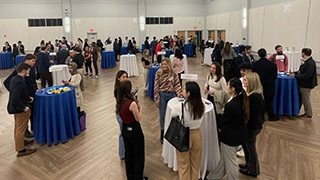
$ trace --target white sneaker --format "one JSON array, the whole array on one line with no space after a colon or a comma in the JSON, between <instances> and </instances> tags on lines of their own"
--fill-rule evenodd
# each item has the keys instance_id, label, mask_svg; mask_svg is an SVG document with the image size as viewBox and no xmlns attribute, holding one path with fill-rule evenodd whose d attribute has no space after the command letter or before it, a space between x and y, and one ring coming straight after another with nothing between
<instances>
[{"instance_id":1,"label":"white sneaker","mask_svg":"<svg viewBox=\"0 0 320 180\"><path fill-rule=\"evenodd\" d=\"M99 78L99 75L95 75L95 78Z\"/></svg>"},{"instance_id":2,"label":"white sneaker","mask_svg":"<svg viewBox=\"0 0 320 180\"><path fill-rule=\"evenodd\" d=\"M245 155L242 147L241 145L241 149L239 148L236 154L237 156L241 157L245 157Z\"/></svg>"}]
</instances>

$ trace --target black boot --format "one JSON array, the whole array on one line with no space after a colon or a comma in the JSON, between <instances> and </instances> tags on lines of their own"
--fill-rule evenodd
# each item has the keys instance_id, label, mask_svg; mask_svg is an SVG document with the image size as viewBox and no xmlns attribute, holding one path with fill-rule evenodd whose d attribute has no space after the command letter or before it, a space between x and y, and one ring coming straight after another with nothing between
<instances>
[{"instance_id":1,"label":"black boot","mask_svg":"<svg viewBox=\"0 0 320 180\"><path fill-rule=\"evenodd\" d=\"M163 144L164 130L161 130L161 134L160 139L161 144Z\"/></svg>"},{"instance_id":2,"label":"black boot","mask_svg":"<svg viewBox=\"0 0 320 180\"><path fill-rule=\"evenodd\" d=\"M27 128L25 132L25 137L28 138L33 138L33 135Z\"/></svg>"}]
</instances>

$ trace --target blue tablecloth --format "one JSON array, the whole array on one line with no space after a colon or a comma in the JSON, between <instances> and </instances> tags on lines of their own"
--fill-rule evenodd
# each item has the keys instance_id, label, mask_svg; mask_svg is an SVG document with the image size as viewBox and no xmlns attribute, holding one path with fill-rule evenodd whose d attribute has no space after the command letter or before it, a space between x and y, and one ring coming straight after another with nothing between
<instances>
[{"instance_id":1,"label":"blue tablecloth","mask_svg":"<svg viewBox=\"0 0 320 180\"><path fill-rule=\"evenodd\" d=\"M154 99L154 91L155 77L156 73L159 68L159 66L152 66L151 68L150 66L149 77L149 83L148 92L148 96L152 99Z\"/></svg>"},{"instance_id":2,"label":"blue tablecloth","mask_svg":"<svg viewBox=\"0 0 320 180\"><path fill-rule=\"evenodd\" d=\"M171 57L169 56L174 53L173 52L171 49L167 49L166 52L166 56L169 57Z\"/></svg>"},{"instance_id":3,"label":"blue tablecloth","mask_svg":"<svg viewBox=\"0 0 320 180\"><path fill-rule=\"evenodd\" d=\"M15 66L18 66L19 64L24 62L24 59L25 55L17 55L16 58Z\"/></svg>"},{"instance_id":4,"label":"blue tablecloth","mask_svg":"<svg viewBox=\"0 0 320 180\"><path fill-rule=\"evenodd\" d=\"M120 55L121 53L121 55L126 54L128 54L127 47L121 47Z\"/></svg>"},{"instance_id":5,"label":"blue tablecloth","mask_svg":"<svg viewBox=\"0 0 320 180\"><path fill-rule=\"evenodd\" d=\"M192 44L185 44L184 47L184 55L185 53L187 57L193 57L194 53L193 52Z\"/></svg>"},{"instance_id":6,"label":"blue tablecloth","mask_svg":"<svg viewBox=\"0 0 320 180\"><path fill-rule=\"evenodd\" d=\"M12 68L14 65L13 57L11 52L7 52L3 53L0 53L0 69L5 69Z\"/></svg>"},{"instance_id":7,"label":"blue tablecloth","mask_svg":"<svg viewBox=\"0 0 320 180\"><path fill-rule=\"evenodd\" d=\"M75 92L73 87L70 85L71 91L63 92L60 94L54 94L50 95L43 93L51 87L45 88L44 91L40 90L36 92L35 96L34 105L34 138L41 144L47 143L49 147L53 141L54 144L58 144L60 140L63 143L67 142L68 138L72 138L76 135L80 134L79 122L78 117L76 101ZM56 87L61 87L60 85Z\"/></svg>"},{"instance_id":8,"label":"blue tablecloth","mask_svg":"<svg viewBox=\"0 0 320 180\"><path fill-rule=\"evenodd\" d=\"M145 48L145 44L142 44L141 48L142 46L141 50L141 54L143 54ZM153 55L150 53L152 53L152 49L150 47L149 51L149 55ZM151 46L152 45L148 46L151 47Z\"/></svg>"},{"instance_id":9,"label":"blue tablecloth","mask_svg":"<svg viewBox=\"0 0 320 180\"><path fill-rule=\"evenodd\" d=\"M114 51L102 51L101 58L101 68L104 69L112 67L115 67L116 66L115 53Z\"/></svg>"},{"instance_id":10,"label":"blue tablecloth","mask_svg":"<svg viewBox=\"0 0 320 180\"><path fill-rule=\"evenodd\" d=\"M297 82L295 78L288 76L278 76L276 80L275 87L275 94L273 104L273 109L275 114L284 115L282 114L293 115L298 115L300 107L299 106L299 100Z\"/></svg>"}]
</instances>

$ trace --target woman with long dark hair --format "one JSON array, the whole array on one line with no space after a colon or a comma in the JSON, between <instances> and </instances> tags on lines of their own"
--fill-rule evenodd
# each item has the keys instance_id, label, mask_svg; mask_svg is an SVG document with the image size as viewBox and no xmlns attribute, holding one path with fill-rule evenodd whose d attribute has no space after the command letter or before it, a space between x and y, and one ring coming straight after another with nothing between
<instances>
[{"instance_id":1,"label":"woman with long dark hair","mask_svg":"<svg viewBox=\"0 0 320 180\"><path fill-rule=\"evenodd\" d=\"M190 128L189 145L189 152L182 152L176 151L177 156L179 179L184 180L198 180L199 173L201 160L202 148L202 133L200 128L203 120L203 115L205 110L205 106L203 102L201 97L201 93L199 85L196 82L191 81L187 82L183 91L184 97L187 99L184 103L184 111L183 117L184 115L185 126ZM178 115L180 116L182 112L181 109L181 105L179 102L175 107L172 113L173 116Z\"/></svg>"},{"instance_id":2,"label":"woman with long dark hair","mask_svg":"<svg viewBox=\"0 0 320 180\"><path fill-rule=\"evenodd\" d=\"M246 139L247 133L247 126L249 119L250 113L249 100L247 96L245 91L243 90L241 81L236 78L232 78L228 83L228 90L231 97L229 101L225 106L223 114L220 121L220 125L219 132L220 130L221 152L221 157L217 166L215 170L209 175L208 179L219 179L226 175L228 180L232 180L239 179L238 174L238 167L236 153L238 149L238 146L244 143Z\"/></svg>"},{"instance_id":3,"label":"woman with long dark hair","mask_svg":"<svg viewBox=\"0 0 320 180\"><path fill-rule=\"evenodd\" d=\"M84 54L85 65L85 69L86 71L85 75L88 75L88 68L90 71L90 75L88 76L92 76L92 69L91 65L92 59L92 55L90 51L88 46L87 45L84 49L83 56Z\"/></svg>"},{"instance_id":4,"label":"woman with long dark hair","mask_svg":"<svg viewBox=\"0 0 320 180\"><path fill-rule=\"evenodd\" d=\"M127 180L137 180L148 179L143 177L144 165L145 161L144 138L143 132L139 123L142 117L142 113L140 103L135 100L131 92L132 86L131 81L125 80L120 84L118 88L116 109L116 113L119 114L123 122L122 133L125 145L125 161Z\"/></svg>"},{"instance_id":5,"label":"woman with long dark hair","mask_svg":"<svg viewBox=\"0 0 320 180\"><path fill-rule=\"evenodd\" d=\"M207 76L205 85L204 90L204 92L208 94L207 98L214 106L216 118L217 128L219 128L220 123L220 119L226 102L228 97L227 92L228 94L227 84L225 79L223 75L222 75L220 63L215 62L213 63L212 63L210 68L210 72Z\"/></svg>"},{"instance_id":6,"label":"woman with long dark hair","mask_svg":"<svg viewBox=\"0 0 320 180\"><path fill-rule=\"evenodd\" d=\"M150 68L153 64L152 65L149 59L149 49L144 49L143 54L141 59L142 65L144 69L144 74L145 84L144 89L146 93L148 91L149 79L149 72Z\"/></svg>"},{"instance_id":7,"label":"woman with long dark hair","mask_svg":"<svg viewBox=\"0 0 320 180\"><path fill-rule=\"evenodd\" d=\"M180 84L182 87L182 83L181 74L184 74L184 62L185 64L182 53L180 49L176 49L173 60L172 61L172 65L174 72L178 75Z\"/></svg>"},{"instance_id":8,"label":"woman with long dark hair","mask_svg":"<svg viewBox=\"0 0 320 180\"><path fill-rule=\"evenodd\" d=\"M117 121L119 124L120 129L119 140L119 155L120 159L124 159L125 157L125 147L123 138L122 133L122 120L118 113L116 113L116 117ZM128 76L127 72L123 70L121 70L117 72L115 80L114 93L114 97L117 98L117 95L118 89L121 83L122 82L126 80L127 80Z\"/></svg>"},{"instance_id":9,"label":"woman with long dark hair","mask_svg":"<svg viewBox=\"0 0 320 180\"><path fill-rule=\"evenodd\" d=\"M94 44L96 43L92 42L92 47L91 51L93 63L95 71L95 76L92 77L98 78L99 76L98 66L97 63L99 56L100 50L99 52L99 47Z\"/></svg>"},{"instance_id":10,"label":"woman with long dark hair","mask_svg":"<svg viewBox=\"0 0 320 180\"><path fill-rule=\"evenodd\" d=\"M244 76L243 85L247 88L247 92L250 102L250 118L248 124L248 131L247 138L246 142L242 145L245 155L246 164L239 164L240 172L246 175L255 177L260 174L259 163L258 157L256 149L256 139L257 135L261 132L264 115L263 89L260 80L258 73L248 73Z\"/></svg>"},{"instance_id":11,"label":"woman with long dark hair","mask_svg":"<svg viewBox=\"0 0 320 180\"><path fill-rule=\"evenodd\" d=\"M222 51L221 50L222 63L224 67L224 75L227 81L234 77L234 72L233 59L236 55L235 51L234 51L229 42L226 42L224 47ZM220 48L222 48L221 46Z\"/></svg>"}]
</instances>

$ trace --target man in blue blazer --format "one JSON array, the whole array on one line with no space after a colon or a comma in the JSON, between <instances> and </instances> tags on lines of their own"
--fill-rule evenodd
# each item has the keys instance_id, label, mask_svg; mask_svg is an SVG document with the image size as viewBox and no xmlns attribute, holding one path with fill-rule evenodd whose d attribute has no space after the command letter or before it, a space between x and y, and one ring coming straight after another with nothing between
<instances>
[{"instance_id":1,"label":"man in blue blazer","mask_svg":"<svg viewBox=\"0 0 320 180\"><path fill-rule=\"evenodd\" d=\"M45 88L46 86L46 84L47 82L49 87L53 85L53 82L51 73L49 72L49 68L50 66L53 62L49 60L49 55L47 52L47 47L45 46L43 47L41 47L41 53L40 51L37 55L37 58L38 70L40 74L41 84L41 88Z\"/></svg>"},{"instance_id":2,"label":"man in blue blazer","mask_svg":"<svg viewBox=\"0 0 320 180\"><path fill-rule=\"evenodd\" d=\"M15 126L14 131L15 149L18 153L17 152L17 157L28 155L36 152L36 149L26 149L25 146L31 145L35 140L28 141L24 140L25 134L27 127L28 121L30 117L31 112L28 104L33 102L33 98L29 96L26 84L25 79L29 74L30 70L30 66L25 63L20 63L17 68L17 75L12 78L10 82L9 95L9 101L7 106L7 110L9 114L14 114Z\"/></svg>"}]
</instances>

